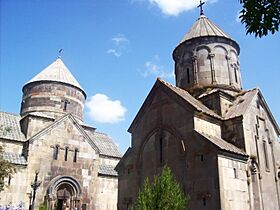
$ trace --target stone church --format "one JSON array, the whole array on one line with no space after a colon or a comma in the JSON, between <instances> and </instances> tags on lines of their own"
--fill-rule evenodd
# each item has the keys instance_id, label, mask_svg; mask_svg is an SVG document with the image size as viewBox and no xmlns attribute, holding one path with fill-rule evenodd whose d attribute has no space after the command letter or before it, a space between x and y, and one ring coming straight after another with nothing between
<instances>
[{"instance_id":1,"label":"stone church","mask_svg":"<svg viewBox=\"0 0 280 210\"><path fill-rule=\"evenodd\" d=\"M61 210L67 207L71 209L108 210L117 210L117 192L118 184L117 173L114 169L121 157L121 153L112 139L105 133L97 132L95 128L83 122L83 112L86 93L59 57L51 64L23 86L23 94L20 115L0 111L0 144L5 150L3 157L16 166L17 173L5 180L7 187L0 194L0 206L9 204L16 205L23 204L27 210L34 196L32 187L37 173L38 186L35 196L35 209L37 210L40 204L45 202L50 210Z\"/></svg>"},{"instance_id":2,"label":"stone church","mask_svg":"<svg viewBox=\"0 0 280 210\"><path fill-rule=\"evenodd\" d=\"M118 209L122 210L129 209L136 198L138 192L147 176L151 181L154 175L159 174L165 164L170 167L176 180L181 184L183 191L191 197L187 209L194 210L280 210L280 145L278 137L280 133L279 128L261 92L258 88L243 90L242 85L239 56L240 48L237 42L205 16L202 13L172 53L175 64L176 87L158 78L128 130L132 135L131 146L116 167L119 174Z\"/></svg>"}]
</instances>

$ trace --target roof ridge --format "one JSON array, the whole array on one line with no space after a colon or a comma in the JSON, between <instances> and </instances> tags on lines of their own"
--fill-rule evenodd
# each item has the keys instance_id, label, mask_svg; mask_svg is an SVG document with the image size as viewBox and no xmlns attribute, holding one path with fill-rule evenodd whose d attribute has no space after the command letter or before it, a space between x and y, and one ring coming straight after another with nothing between
<instances>
[{"instance_id":1,"label":"roof ridge","mask_svg":"<svg viewBox=\"0 0 280 210\"><path fill-rule=\"evenodd\" d=\"M169 88L173 88L181 92L182 93L186 94L186 95L191 98L189 99L194 101L192 102L188 102L190 103L198 110L205 113L206 114L213 116L220 119L224 119L222 117L217 114L212 110L210 109L206 106L200 101L195 98L187 91L181 88L180 88L160 79L158 80ZM195 102L199 104L199 106L202 106L202 108L200 107L197 107L197 105L193 104ZM201 108L205 109L205 111L201 110L203 109Z\"/></svg>"},{"instance_id":2,"label":"roof ridge","mask_svg":"<svg viewBox=\"0 0 280 210\"><path fill-rule=\"evenodd\" d=\"M99 131L96 131L94 132L100 134L110 137L107 133Z\"/></svg>"}]
</instances>

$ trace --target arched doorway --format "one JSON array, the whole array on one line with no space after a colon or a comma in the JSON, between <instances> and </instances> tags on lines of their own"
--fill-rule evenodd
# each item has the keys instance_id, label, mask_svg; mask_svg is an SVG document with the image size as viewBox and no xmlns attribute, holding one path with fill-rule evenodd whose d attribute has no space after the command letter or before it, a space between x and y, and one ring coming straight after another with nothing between
<instances>
[{"instance_id":1,"label":"arched doorway","mask_svg":"<svg viewBox=\"0 0 280 210\"><path fill-rule=\"evenodd\" d=\"M49 209L54 210L63 210L67 209L67 207L70 209L76 209L74 208L80 209L81 203L81 187L79 183L75 178L68 176L58 176L51 181L48 189L48 193L47 197L48 201L48 205Z\"/></svg>"}]
</instances>

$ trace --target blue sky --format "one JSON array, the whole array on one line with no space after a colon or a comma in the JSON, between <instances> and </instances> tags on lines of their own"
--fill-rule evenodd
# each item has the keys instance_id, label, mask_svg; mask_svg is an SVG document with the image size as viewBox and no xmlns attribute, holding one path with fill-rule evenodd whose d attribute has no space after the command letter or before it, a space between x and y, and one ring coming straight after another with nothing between
<instances>
[{"instance_id":1,"label":"blue sky","mask_svg":"<svg viewBox=\"0 0 280 210\"><path fill-rule=\"evenodd\" d=\"M84 0L0 0L0 110L15 113L19 113L22 94L21 89L23 85L57 58L59 49L63 48L62 59L87 93L88 100L84 115L86 122L109 134L117 142L123 154L130 144L130 134L126 132L129 126L158 76L174 85L172 52L184 35L199 16L199 12L196 7L198 0ZM256 38L245 33L244 26L237 20L238 12L241 8L238 1L233 1L209 0L204 8L206 16L219 26L240 44L241 50L240 56L243 85L245 89L259 87L264 95L267 102L278 123L280 122L280 111L279 107L280 97L280 86L279 81L280 75L279 60L280 38L279 33L261 38ZM105 116L96 116L96 110L102 112ZM111 108L115 111L109 112L104 108Z\"/></svg>"}]
</instances>

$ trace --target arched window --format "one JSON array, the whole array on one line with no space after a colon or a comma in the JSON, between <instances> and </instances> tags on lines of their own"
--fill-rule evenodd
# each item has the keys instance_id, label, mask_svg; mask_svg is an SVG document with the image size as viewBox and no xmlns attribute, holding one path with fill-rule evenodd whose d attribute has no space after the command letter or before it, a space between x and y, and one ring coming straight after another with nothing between
<instances>
[{"instance_id":1,"label":"arched window","mask_svg":"<svg viewBox=\"0 0 280 210\"><path fill-rule=\"evenodd\" d=\"M74 151L73 162L77 162L78 151L77 147Z\"/></svg>"},{"instance_id":2,"label":"arched window","mask_svg":"<svg viewBox=\"0 0 280 210\"><path fill-rule=\"evenodd\" d=\"M64 157L65 161L67 161L68 155L68 150L69 150L67 146L65 149L65 156Z\"/></svg>"},{"instance_id":3,"label":"arched window","mask_svg":"<svg viewBox=\"0 0 280 210\"><path fill-rule=\"evenodd\" d=\"M56 145L54 148L54 152L53 156L54 160L57 160L58 159L59 151L59 145Z\"/></svg>"}]
</instances>

